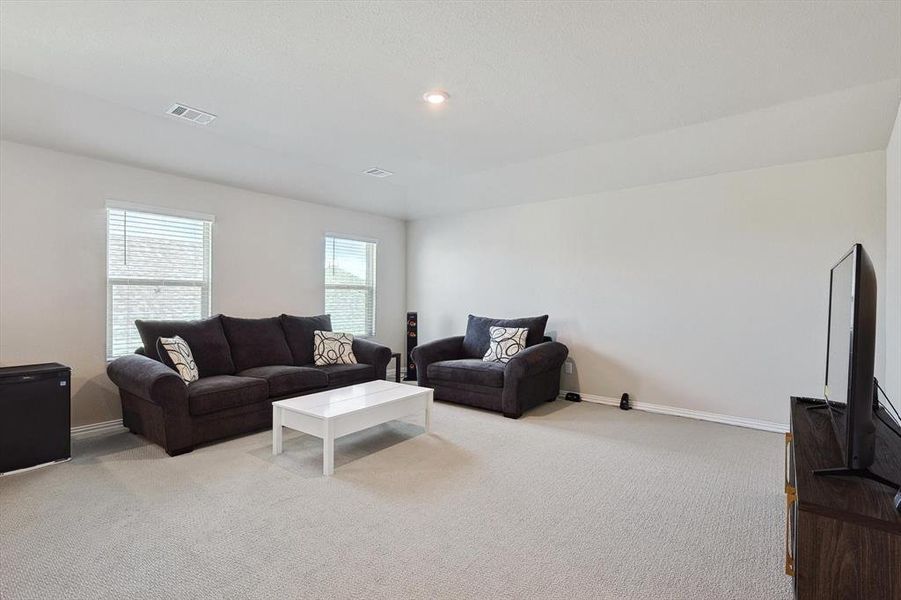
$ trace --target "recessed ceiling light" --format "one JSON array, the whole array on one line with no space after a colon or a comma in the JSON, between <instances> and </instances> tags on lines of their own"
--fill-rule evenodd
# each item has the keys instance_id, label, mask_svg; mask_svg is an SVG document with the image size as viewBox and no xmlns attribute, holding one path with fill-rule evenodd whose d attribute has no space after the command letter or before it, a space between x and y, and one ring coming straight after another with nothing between
<instances>
[{"instance_id":1,"label":"recessed ceiling light","mask_svg":"<svg viewBox=\"0 0 901 600\"><path fill-rule=\"evenodd\" d=\"M439 105L445 103L449 99L449 95L446 91L440 90L433 90L427 92L423 95L423 99L427 102L434 105Z\"/></svg>"}]
</instances>

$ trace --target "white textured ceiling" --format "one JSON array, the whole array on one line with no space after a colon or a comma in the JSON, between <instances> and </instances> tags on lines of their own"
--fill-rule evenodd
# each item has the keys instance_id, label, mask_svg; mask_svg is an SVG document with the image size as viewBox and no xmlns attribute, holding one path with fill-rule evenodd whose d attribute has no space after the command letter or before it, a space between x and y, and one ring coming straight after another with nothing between
<instances>
[{"instance_id":1,"label":"white textured ceiling","mask_svg":"<svg viewBox=\"0 0 901 600\"><path fill-rule=\"evenodd\" d=\"M597 191L885 147L898 98L901 73L901 2L649 2L441 3L437 2L249 3L78 2L50 3L4 1L0 6L0 133L4 138L66 150L296 198L406 218ZM207 128L167 117L162 112L176 100L219 115ZM453 97L437 111L421 102L421 93L432 87L446 88ZM390 179L372 179L359 172L375 165L397 173Z\"/></svg>"}]
</instances>

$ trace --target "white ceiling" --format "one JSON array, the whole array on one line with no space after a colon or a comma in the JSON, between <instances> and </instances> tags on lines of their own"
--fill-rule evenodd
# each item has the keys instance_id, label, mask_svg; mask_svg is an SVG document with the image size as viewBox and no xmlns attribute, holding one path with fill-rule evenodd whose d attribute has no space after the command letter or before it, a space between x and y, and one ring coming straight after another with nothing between
<instances>
[{"instance_id":1,"label":"white ceiling","mask_svg":"<svg viewBox=\"0 0 901 600\"><path fill-rule=\"evenodd\" d=\"M393 2L295 3L233 2L226 3L98 2L45 3L4 1L0 6L0 133L7 138L301 199L407 218L633 186L726 171L884 148L901 92L901 2L603 2L487 3ZM216 113L220 118L204 128L163 114L175 101ZM449 90L452 100L439 110L422 103L421 94L434 86ZM374 165L397 173L389 179L367 178L361 171Z\"/></svg>"}]
</instances>

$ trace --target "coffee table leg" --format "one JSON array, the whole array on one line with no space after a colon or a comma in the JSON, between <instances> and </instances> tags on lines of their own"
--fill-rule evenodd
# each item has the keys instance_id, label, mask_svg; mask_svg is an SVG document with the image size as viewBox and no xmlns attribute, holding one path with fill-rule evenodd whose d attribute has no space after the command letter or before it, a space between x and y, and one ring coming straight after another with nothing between
<instances>
[{"instance_id":1,"label":"coffee table leg","mask_svg":"<svg viewBox=\"0 0 901 600\"><path fill-rule=\"evenodd\" d=\"M328 477L334 473L334 434L333 425L330 420L326 420L324 424L323 449L323 474Z\"/></svg>"},{"instance_id":2,"label":"coffee table leg","mask_svg":"<svg viewBox=\"0 0 901 600\"><path fill-rule=\"evenodd\" d=\"M432 411L433 405L433 397L434 393L433 390L429 390L427 394L426 400L425 417L425 429L427 433L431 432Z\"/></svg>"},{"instance_id":3,"label":"coffee table leg","mask_svg":"<svg viewBox=\"0 0 901 600\"><path fill-rule=\"evenodd\" d=\"M277 455L282 452L283 442L282 413L282 408L273 405L272 451L273 455Z\"/></svg>"}]
</instances>

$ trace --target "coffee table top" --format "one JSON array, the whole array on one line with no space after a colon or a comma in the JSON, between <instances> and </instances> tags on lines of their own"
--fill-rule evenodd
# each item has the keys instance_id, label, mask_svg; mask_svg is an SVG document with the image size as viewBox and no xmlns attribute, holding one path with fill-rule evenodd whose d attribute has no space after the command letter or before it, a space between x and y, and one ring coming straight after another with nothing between
<instances>
[{"instance_id":1,"label":"coffee table top","mask_svg":"<svg viewBox=\"0 0 901 600\"><path fill-rule=\"evenodd\" d=\"M364 383L281 400L273 402L273 406L278 406L286 410L320 418L329 418L362 410L419 395L431 389L412 385L377 380Z\"/></svg>"}]
</instances>

